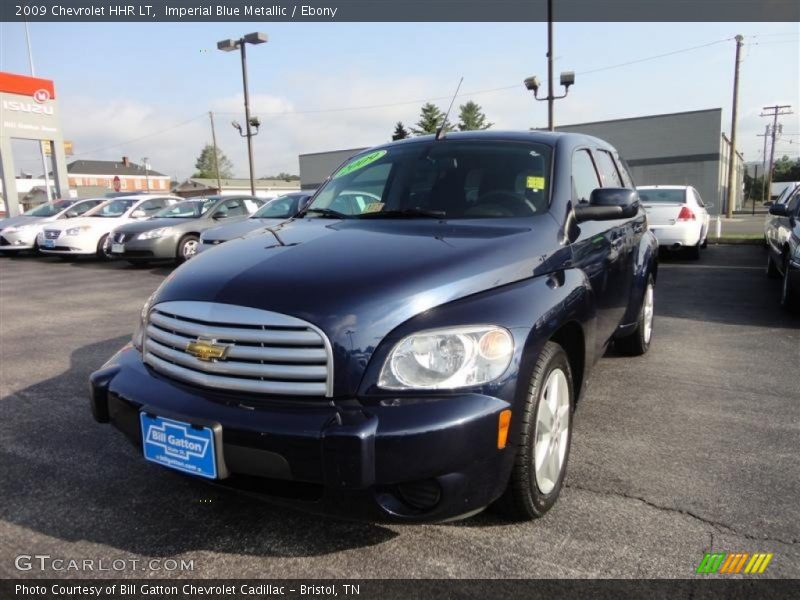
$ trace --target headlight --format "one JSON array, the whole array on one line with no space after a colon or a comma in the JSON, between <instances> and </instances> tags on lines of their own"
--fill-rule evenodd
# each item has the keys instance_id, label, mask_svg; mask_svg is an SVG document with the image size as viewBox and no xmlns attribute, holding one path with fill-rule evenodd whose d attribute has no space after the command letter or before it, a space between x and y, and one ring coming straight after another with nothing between
<instances>
[{"instance_id":1,"label":"headlight","mask_svg":"<svg viewBox=\"0 0 800 600\"><path fill-rule=\"evenodd\" d=\"M17 233L23 232L31 229L36 226L32 224L27 225L11 226L1 230L8 234Z\"/></svg>"},{"instance_id":2,"label":"headlight","mask_svg":"<svg viewBox=\"0 0 800 600\"><path fill-rule=\"evenodd\" d=\"M514 349L513 339L509 331L501 327L487 325L447 328L423 331L406 337L394 347L383 365L378 384L380 388L397 390L414 389L447 389L484 384L498 378L507 368L512 360Z\"/></svg>"},{"instance_id":3,"label":"headlight","mask_svg":"<svg viewBox=\"0 0 800 600\"><path fill-rule=\"evenodd\" d=\"M87 231L91 229L91 226L85 225L66 229L65 233L68 236L74 236L78 235L83 231Z\"/></svg>"},{"instance_id":4,"label":"headlight","mask_svg":"<svg viewBox=\"0 0 800 600\"><path fill-rule=\"evenodd\" d=\"M146 325L147 316L153 299L155 297L155 293L149 297L142 308L132 338L132 344L141 354L143 345L143 339L144 329Z\"/></svg>"},{"instance_id":5,"label":"headlight","mask_svg":"<svg viewBox=\"0 0 800 600\"><path fill-rule=\"evenodd\" d=\"M144 232L138 235L136 239L143 240L154 239L162 237L168 230L168 228L159 228Z\"/></svg>"}]
</instances>

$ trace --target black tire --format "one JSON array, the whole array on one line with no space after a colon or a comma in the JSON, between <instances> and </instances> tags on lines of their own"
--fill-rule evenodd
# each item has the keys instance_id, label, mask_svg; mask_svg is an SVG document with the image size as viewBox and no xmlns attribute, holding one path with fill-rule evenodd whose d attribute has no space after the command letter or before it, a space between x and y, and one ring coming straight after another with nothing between
<instances>
[{"instance_id":1,"label":"black tire","mask_svg":"<svg viewBox=\"0 0 800 600\"><path fill-rule=\"evenodd\" d=\"M790 279L789 260L788 256L786 256L784 264L784 269L782 285L781 300L781 306L786 310L790 312L800 312L800 296L797 292L791 285Z\"/></svg>"},{"instance_id":2,"label":"black tire","mask_svg":"<svg viewBox=\"0 0 800 600\"><path fill-rule=\"evenodd\" d=\"M106 245L108 238L108 234L104 234L100 239L98 243L97 248L96 254L98 259L105 260L110 260L112 257L107 249Z\"/></svg>"},{"instance_id":3,"label":"black tire","mask_svg":"<svg viewBox=\"0 0 800 600\"><path fill-rule=\"evenodd\" d=\"M199 241L199 236L192 234L187 234L181 238L177 246L176 255L176 263L178 264L182 263L191 258L196 254L196 248ZM188 250L187 245L191 245L193 242L195 249L191 255L187 256L187 252Z\"/></svg>"},{"instance_id":4,"label":"black tire","mask_svg":"<svg viewBox=\"0 0 800 600\"><path fill-rule=\"evenodd\" d=\"M615 346L618 351L629 356L639 356L645 354L649 349L652 339L654 316L651 310L649 332L646 322L648 318L646 308L646 304L648 289L652 289L654 295L654 280L652 275L648 275L647 283L640 310L636 328L633 332L623 337L615 339Z\"/></svg>"},{"instance_id":5,"label":"black tire","mask_svg":"<svg viewBox=\"0 0 800 600\"><path fill-rule=\"evenodd\" d=\"M524 405L519 415L522 425L519 439L516 445L509 448L515 451L514 463L507 489L494 505L503 516L518 521L540 518L553 507L561 491L569 459L575 398L572 373L567 355L560 345L552 341L546 343L535 363ZM557 369L562 371L566 378L569 400L566 446L559 474L552 487L547 493L543 493L537 480L535 465L535 453L537 434L537 417L539 406L545 399L544 385Z\"/></svg>"},{"instance_id":6,"label":"black tire","mask_svg":"<svg viewBox=\"0 0 800 600\"><path fill-rule=\"evenodd\" d=\"M772 256L772 251L770 248L768 251L767 259L766 274L768 278L772 279L776 279L780 278L781 274L777 267L774 263Z\"/></svg>"},{"instance_id":7,"label":"black tire","mask_svg":"<svg viewBox=\"0 0 800 600\"><path fill-rule=\"evenodd\" d=\"M699 241L695 246L691 246L686 248L686 252L687 256L690 260L697 260L700 258L700 254L701 242Z\"/></svg>"}]
</instances>

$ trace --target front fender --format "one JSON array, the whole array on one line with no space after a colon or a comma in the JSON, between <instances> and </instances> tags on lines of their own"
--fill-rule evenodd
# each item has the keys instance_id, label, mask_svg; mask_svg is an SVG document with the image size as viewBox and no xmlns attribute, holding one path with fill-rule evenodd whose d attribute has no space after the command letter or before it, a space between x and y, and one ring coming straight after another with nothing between
<instances>
[{"instance_id":1,"label":"front fender","mask_svg":"<svg viewBox=\"0 0 800 600\"><path fill-rule=\"evenodd\" d=\"M380 342L372 355L359 387L358 396L364 403L394 401L402 402L404 396L420 398L420 391L407 393L379 389L377 383L381 368L394 346L405 336L423 330L461 325L492 324L503 326L512 333L515 344L514 356L506 372L498 379L485 385L459 389L458 393L473 392L499 398L511 403L518 401L517 382L521 372L525 378L522 388L527 388L527 374L531 357L535 359L545 342L565 323L575 322L583 329L587 348L593 348L595 313L593 297L588 281L582 271L571 269L528 279L457 300L424 312L410 319L395 329ZM425 393L432 398L451 395L447 390ZM593 357L586 357L585 365L593 364Z\"/></svg>"},{"instance_id":2,"label":"front fender","mask_svg":"<svg viewBox=\"0 0 800 600\"><path fill-rule=\"evenodd\" d=\"M634 252L633 269L633 282L625 315L621 323L622 327L635 324L638 320L648 275L652 273L655 280L657 276L658 264L658 242L655 236L650 230L646 230L640 238L639 243Z\"/></svg>"}]
</instances>

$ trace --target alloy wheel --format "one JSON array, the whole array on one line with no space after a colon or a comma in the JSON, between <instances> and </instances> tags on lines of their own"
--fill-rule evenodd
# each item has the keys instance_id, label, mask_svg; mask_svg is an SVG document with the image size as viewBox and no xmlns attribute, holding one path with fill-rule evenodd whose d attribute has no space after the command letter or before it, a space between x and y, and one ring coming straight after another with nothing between
<instances>
[{"instance_id":1,"label":"alloy wheel","mask_svg":"<svg viewBox=\"0 0 800 600\"><path fill-rule=\"evenodd\" d=\"M559 479L564 466L569 437L570 419L570 406L569 389L566 373L557 367L549 375L542 389L542 393L538 406L536 418L536 431L533 456L536 485L543 494L548 494L553 491Z\"/></svg>"},{"instance_id":2,"label":"alloy wheel","mask_svg":"<svg viewBox=\"0 0 800 600\"><path fill-rule=\"evenodd\" d=\"M643 324L644 328L643 333L645 344L649 344L652 334L654 311L654 289L652 284L648 284L645 293L643 304Z\"/></svg>"}]
</instances>

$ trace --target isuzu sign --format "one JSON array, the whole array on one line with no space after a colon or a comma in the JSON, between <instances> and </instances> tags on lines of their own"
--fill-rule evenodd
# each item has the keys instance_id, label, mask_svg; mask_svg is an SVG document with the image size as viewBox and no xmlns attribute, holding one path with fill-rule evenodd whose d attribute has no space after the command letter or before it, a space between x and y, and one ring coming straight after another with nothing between
<instances>
[{"instance_id":1,"label":"isuzu sign","mask_svg":"<svg viewBox=\"0 0 800 600\"><path fill-rule=\"evenodd\" d=\"M54 114L54 110L52 107L41 104L37 104L32 102L23 102L11 100L3 100L3 107L5 110L26 112L28 113L46 115L52 116Z\"/></svg>"}]
</instances>

